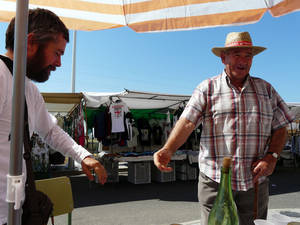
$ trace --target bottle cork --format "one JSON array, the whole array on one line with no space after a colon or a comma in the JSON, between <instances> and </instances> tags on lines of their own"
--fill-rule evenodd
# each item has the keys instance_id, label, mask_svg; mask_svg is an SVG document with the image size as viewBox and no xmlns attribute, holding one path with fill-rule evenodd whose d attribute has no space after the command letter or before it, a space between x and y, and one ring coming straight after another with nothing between
<instances>
[{"instance_id":1,"label":"bottle cork","mask_svg":"<svg viewBox=\"0 0 300 225\"><path fill-rule=\"evenodd\" d=\"M230 168L231 166L232 161L230 157L224 157L223 162L223 168Z\"/></svg>"}]
</instances>

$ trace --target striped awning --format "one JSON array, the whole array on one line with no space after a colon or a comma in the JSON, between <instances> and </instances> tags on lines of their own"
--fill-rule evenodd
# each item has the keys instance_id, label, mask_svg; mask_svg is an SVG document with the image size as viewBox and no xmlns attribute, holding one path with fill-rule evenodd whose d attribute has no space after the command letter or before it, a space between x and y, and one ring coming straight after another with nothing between
<instances>
[{"instance_id":1,"label":"striped awning","mask_svg":"<svg viewBox=\"0 0 300 225\"><path fill-rule=\"evenodd\" d=\"M275 17L299 10L300 10L300 0L183 0L85 0L30 0L29 8L46 8L56 13L65 23L69 29L80 30L100 30L127 26L138 32L150 32L165 31L186 30L221 26L240 25L254 23L260 20L264 13L268 11ZM16 5L15 0L0 0L0 21L9 21L15 14Z\"/></svg>"}]
</instances>

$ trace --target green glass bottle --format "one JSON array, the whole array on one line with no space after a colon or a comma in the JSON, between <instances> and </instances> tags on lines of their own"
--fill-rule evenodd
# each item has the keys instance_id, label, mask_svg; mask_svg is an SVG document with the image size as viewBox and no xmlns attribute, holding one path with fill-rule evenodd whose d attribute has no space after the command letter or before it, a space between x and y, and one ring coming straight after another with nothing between
<instances>
[{"instance_id":1,"label":"green glass bottle","mask_svg":"<svg viewBox=\"0 0 300 225\"><path fill-rule=\"evenodd\" d=\"M223 165L221 171L221 179L219 188L217 196L213 206L210 212L208 220L208 225L238 225L239 223L237 208L233 198L231 186L231 158L225 157L223 161Z\"/></svg>"}]
</instances>

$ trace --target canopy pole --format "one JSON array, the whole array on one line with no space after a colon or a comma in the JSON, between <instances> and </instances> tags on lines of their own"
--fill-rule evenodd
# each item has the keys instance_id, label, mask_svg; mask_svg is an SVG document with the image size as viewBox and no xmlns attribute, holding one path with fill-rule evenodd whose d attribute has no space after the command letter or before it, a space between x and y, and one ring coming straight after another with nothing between
<instances>
[{"instance_id":1,"label":"canopy pole","mask_svg":"<svg viewBox=\"0 0 300 225\"><path fill-rule=\"evenodd\" d=\"M85 99L83 99L84 109L85 118L86 124L86 132L85 137L87 145L86 144L87 148L88 150L88 143L89 139L88 132L88 123L87 112L87 108Z\"/></svg>"},{"instance_id":2,"label":"canopy pole","mask_svg":"<svg viewBox=\"0 0 300 225\"><path fill-rule=\"evenodd\" d=\"M76 70L76 44L77 32L75 29L73 32L73 45L72 62L72 66L71 83L71 92L74 93L75 93L75 86Z\"/></svg>"},{"instance_id":3,"label":"canopy pole","mask_svg":"<svg viewBox=\"0 0 300 225\"><path fill-rule=\"evenodd\" d=\"M73 44L72 61L72 66L71 83L71 92L74 93L75 93L75 86L76 70L76 43L77 31L75 30L73 30ZM68 168L72 170L74 169L74 161L70 156L68 159Z\"/></svg>"},{"instance_id":4,"label":"canopy pole","mask_svg":"<svg viewBox=\"0 0 300 225\"><path fill-rule=\"evenodd\" d=\"M27 43L28 21L28 0L17 0L16 5L16 10L14 44L13 76L13 88L12 109L11 132L10 157L10 161L9 176L18 176L22 174L23 131L24 127L24 104L25 82L26 65L27 53ZM13 202L8 203L8 225L21 225L21 208L15 210L14 207L15 203Z\"/></svg>"}]
</instances>

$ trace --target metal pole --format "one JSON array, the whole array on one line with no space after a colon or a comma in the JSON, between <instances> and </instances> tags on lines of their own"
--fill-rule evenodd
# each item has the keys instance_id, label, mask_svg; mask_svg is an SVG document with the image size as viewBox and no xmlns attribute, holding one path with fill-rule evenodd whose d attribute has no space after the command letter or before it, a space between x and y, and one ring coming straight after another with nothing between
<instances>
[{"instance_id":1,"label":"metal pole","mask_svg":"<svg viewBox=\"0 0 300 225\"><path fill-rule=\"evenodd\" d=\"M71 89L72 93L75 93L75 86L76 70L76 42L77 32L75 29L73 32L73 47L72 62L72 66L71 83Z\"/></svg>"},{"instance_id":2,"label":"metal pole","mask_svg":"<svg viewBox=\"0 0 300 225\"><path fill-rule=\"evenodd\" d=\"M16 5L15 33L14 46L14 61L13 82L12 114L11 129L10 161L9 175L13 176L17 176L22 174L22 161L23 139L24 107L25 79L26 67L27 45L28 17L28 0L17 0ZM14 210L14 203L9 203L8 218L8 225L17 225L21 224L21 209Z\"/></svg>"},{"instance_id":3,"label":"metal pole","mask_svg":"<svg viewBox=\"0 0 300 225\"><path fill-rule=\"evenodd\" d=\"M71 89L72 93L75 93L75 86L76 70L76 42L77 32L75 29L73 32L73 45L72 62L72 66L71 83ZM75 168L74 161L70 156L68 159L68 168L72 170Z\"/></svg>"}]
</instances>

